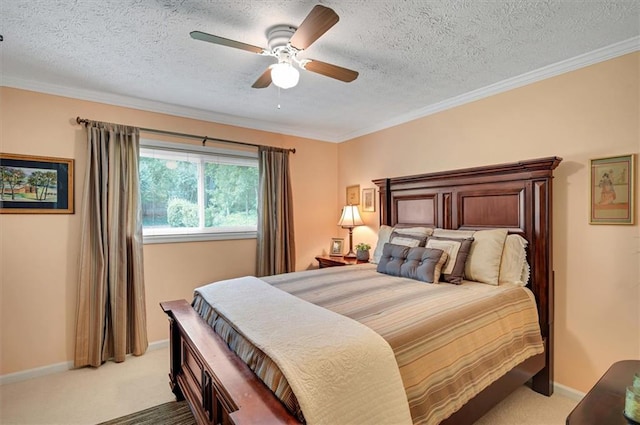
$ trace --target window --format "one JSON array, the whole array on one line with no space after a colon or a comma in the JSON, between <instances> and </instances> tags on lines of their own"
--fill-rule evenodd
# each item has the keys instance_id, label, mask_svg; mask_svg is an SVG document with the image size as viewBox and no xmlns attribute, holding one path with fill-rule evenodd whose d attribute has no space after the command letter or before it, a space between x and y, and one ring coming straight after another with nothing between
<instances>
[{"instance_id":1,"label":"window","mask_svg":"<svg viewBox=\"0 0 640 425\"><path fill-rule=\"evenodd\" d=\"M258 171L257 153L146 140L141 140L139 168L144 242L149 243L160 242L248 238L256 237L257 223Z\"/></svg>"}]
</instances>

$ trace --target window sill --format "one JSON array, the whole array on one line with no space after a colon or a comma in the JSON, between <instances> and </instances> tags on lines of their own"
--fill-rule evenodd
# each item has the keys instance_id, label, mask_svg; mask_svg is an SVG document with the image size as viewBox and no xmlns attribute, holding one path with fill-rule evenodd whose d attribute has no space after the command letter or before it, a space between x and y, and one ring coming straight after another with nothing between
<instances>
[{"instance_id":1,"label":"window sill","mask_svg":"<svg viewBox=\"0 0 640 425\"><path fill-rule=\"evenodd\" d=\"M224 240L247 239L257 239L257 231L248 231L246 232L235 232L213 233L182 234L170 235L143 235L143 244L157 244L176 243L189 242L212 241Z\"/></svg>"}]
</instances>

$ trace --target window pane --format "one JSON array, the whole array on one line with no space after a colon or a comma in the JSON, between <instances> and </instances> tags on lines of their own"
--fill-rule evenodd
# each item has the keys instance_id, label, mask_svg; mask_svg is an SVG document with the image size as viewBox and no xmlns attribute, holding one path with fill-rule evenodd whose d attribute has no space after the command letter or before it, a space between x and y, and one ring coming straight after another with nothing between
<instances>
[{"instance_id":1,"label":"window pane","mask_svg":"<svg viewBox=\"0 0 640 425\"><path fill-rule=\"evenodd\" d=\"M164 158L160 155L150 154L141 150L140 165L140 178L142 205L143 227L156 229L171 228L198 227L198 198L197 194L198 172L198 163L184 158Z\"/></svg>"},{"instance_id":2,"label":"window pane","mask_svg":"<svg viewBox=\"0 0 640 425\"><path fill-rule=\"evenodd\" d=\"M257 224L258 170L256 165L238 165L238 161L224 161L218 162L206 162L205 167L205 228L224 228L236 227L256 229Z\"/></svg>"},{"instance_id":3,"label":"window pane","mask_svg":"<svg viewBox=\"0 0 640 425\"><path fill-rule=\"evenodd\" d=\"M254 238L257 227L258 162L256 153L216 148L211 148L145 140L140 150L140 171L144 243L225 239Z\"/></svg>"}]
</instances>

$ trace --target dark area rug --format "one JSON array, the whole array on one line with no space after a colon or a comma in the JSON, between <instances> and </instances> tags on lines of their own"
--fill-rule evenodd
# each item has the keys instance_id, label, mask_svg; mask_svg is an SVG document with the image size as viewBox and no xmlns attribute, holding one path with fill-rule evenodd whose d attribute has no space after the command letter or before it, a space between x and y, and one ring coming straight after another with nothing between
<instances>
[{"instance_id":1,"label":"dark area rug","mask_svg":"<svg viewBox=\"0 0 640 425\"><path fill-rule=\"evenodd\" d=\"M169 402L105 422L97 425L195 425L196 421L192 414L186 401L179 402Z\"/></svg>"}]
</instances>

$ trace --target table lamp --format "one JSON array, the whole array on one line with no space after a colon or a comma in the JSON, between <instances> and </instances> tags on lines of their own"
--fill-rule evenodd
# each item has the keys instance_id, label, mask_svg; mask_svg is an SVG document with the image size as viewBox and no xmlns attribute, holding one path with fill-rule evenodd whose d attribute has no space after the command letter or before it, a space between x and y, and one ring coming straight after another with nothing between
<instances>
[{"instance_id":1,"label":"table lamp","mask_svg":"<svg viewBox=\"0 0 640 425\"><path fill-rule=\"evenodd\" d=\"M359 213L358 207L355 205L348 205L343 208L342 215L338 223L341 227L349 230L349 252L343 258L356 258L356 254L353 250L352 237L353 228L364 224Z\"/></svg>"}]
</instances>

